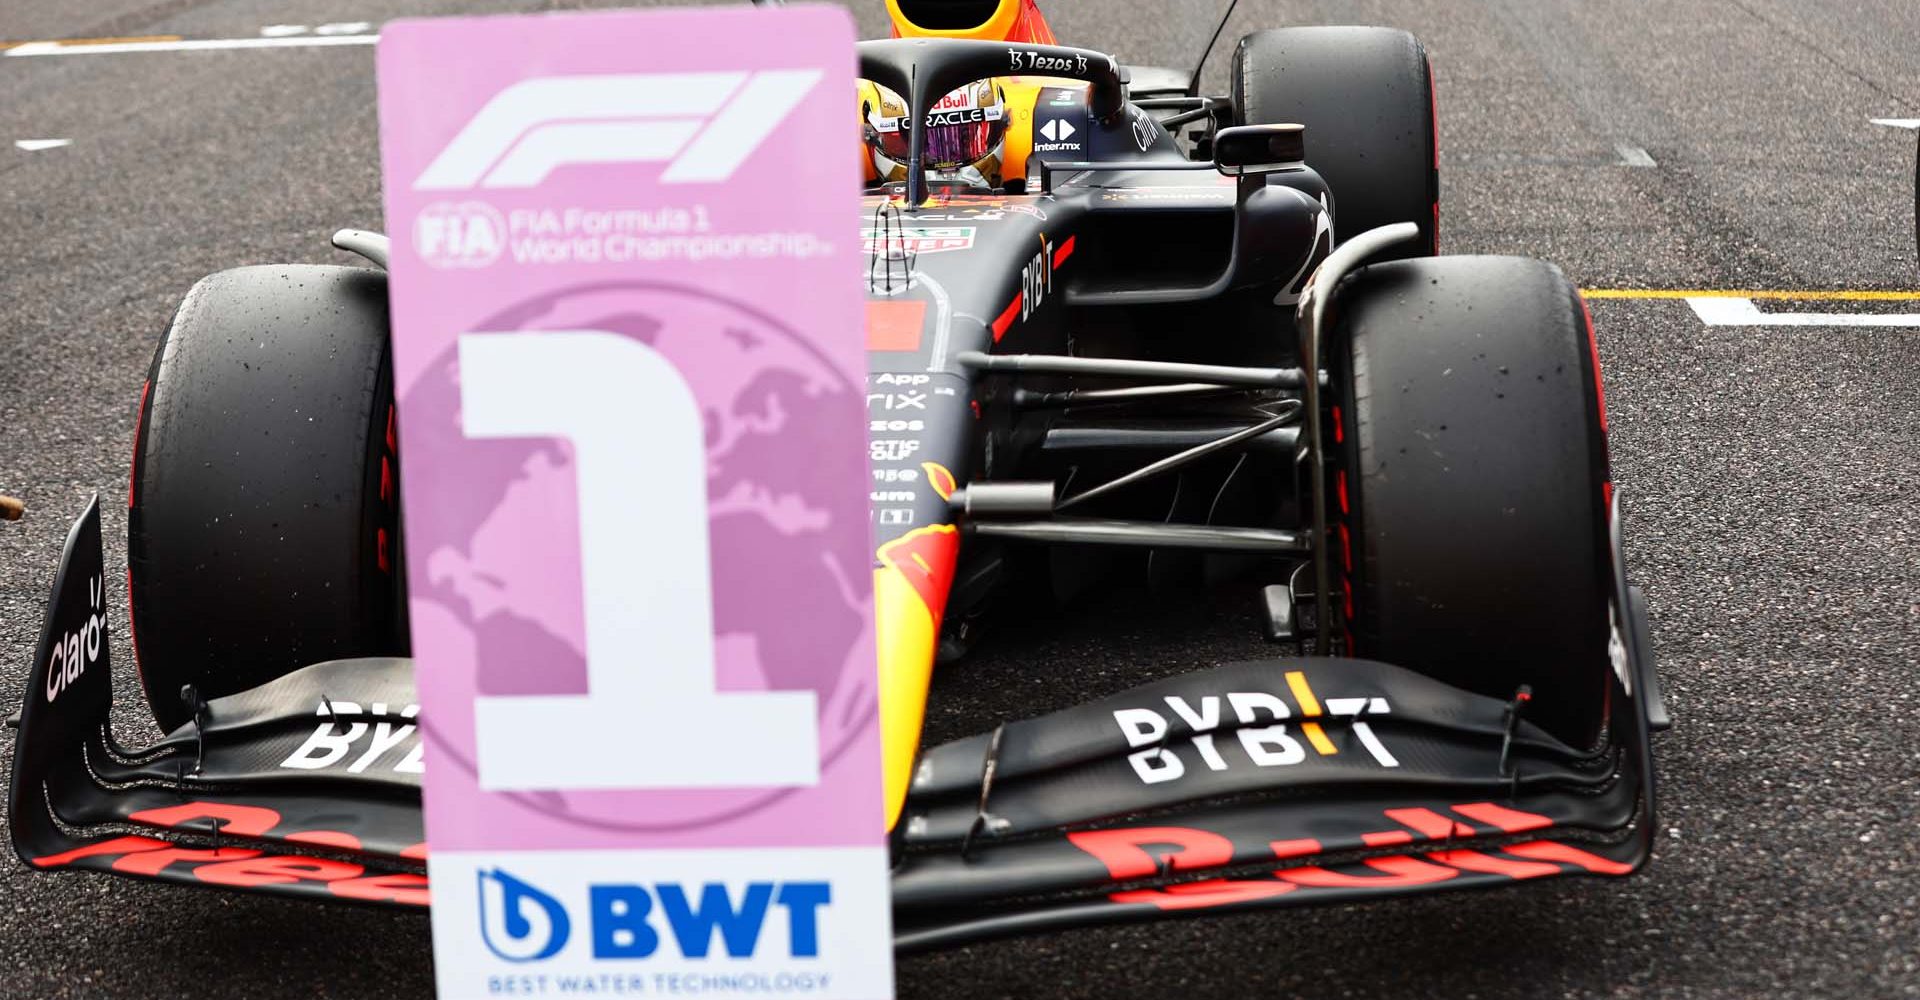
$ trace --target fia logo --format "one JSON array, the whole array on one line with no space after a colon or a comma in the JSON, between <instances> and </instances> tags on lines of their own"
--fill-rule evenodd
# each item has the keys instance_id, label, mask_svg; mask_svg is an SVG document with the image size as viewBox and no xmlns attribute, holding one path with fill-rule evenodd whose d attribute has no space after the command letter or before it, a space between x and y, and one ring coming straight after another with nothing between
<instances>
[{"instance_id":1,"label":"fia logo","mask_svg":"<svg viewBox=\"0 0 1920 1000\"><path fill-rule=\"evenodd\" d=\"M522 963L548 959L561 952L570 936L570 921L563 906L557 899L500 869L477 871L480 929L483 942L493 954L507 962Z\"/></svg>"}]
</instances>

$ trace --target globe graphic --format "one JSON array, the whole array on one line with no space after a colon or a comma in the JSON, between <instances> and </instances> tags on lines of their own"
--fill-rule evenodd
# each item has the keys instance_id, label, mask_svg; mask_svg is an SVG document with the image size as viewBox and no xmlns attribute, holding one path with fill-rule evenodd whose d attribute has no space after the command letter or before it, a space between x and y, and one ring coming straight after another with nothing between
<instances>
[{"instance_id":1,"label":"globe graphic","mask_svg":"<svg viewBox=\"0 0 1920 1000\"><path fill-rule=\"evenodd\" d=\"M675 365L700 398L705 437L717 690L807 690L816 694L823 771L874 715L876 668L863 638L872 591L870 530L863 493L855 515L845 501L847 487L866 480L863 392L778 319L703 291L661 283L619 282L580 286L532 299L469 328L475 332L604 331L644 342ZM570 445L559 439L468 439L462 432L457 365L451 349L402 392L408 482L431 483L431 504L407 512L408 579L416 636L425 621L442 637L416 666L485 695L584 694L587 688L581 588L536 585L512 570L530 558L555 560L565 579L580 580L577 503ZM686 830L748 814L787 793L779 789L737 789L676 794L668 810L641 823L622 818L608 792L524 792L527 806L584 825L637 830ZM458 748L471 745L472 719L422 719L433 767L474 767ZM633 569L672 582L673 566L646 566ZM634 516L645 516L646 497L635 496Z\"/></svg>"}]
</instances>

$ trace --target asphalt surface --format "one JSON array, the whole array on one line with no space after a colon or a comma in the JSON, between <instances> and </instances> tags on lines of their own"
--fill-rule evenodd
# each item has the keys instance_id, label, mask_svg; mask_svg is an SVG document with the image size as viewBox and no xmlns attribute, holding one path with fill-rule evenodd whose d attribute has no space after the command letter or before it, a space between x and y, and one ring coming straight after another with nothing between
<instances>
[{"instance_id":1,"label":"asphalt surface","mask_svg":"<svg viewBox=\"0 0 1920 1000\"><path fill-rule=\"evenodd\" d=\"M1679 725L1657 741L1663 810L1656 860L1643 876L1623 881L1556 880L1488 893L1055 934L902 960L901 996L1704 997L1920 996L1920 329L1706 327L1680 300L1595 301L1632 573L1650 593L1660 668ZM1589 289L1910 289L1920 282L1912 237L1914 134L1868 120L1920 117L1920 7L1909 0L1447 0L1244 0L1226 35L1291 23L1381 23L1414 29L1433 51L1442 121L1445 250L1544 256ZM0 58L0 490L30 503L26 521L0 527L0 704L16 705L66 521L96 488L105 498L110 567L123 562L124 488L137 392L154 341L184 289L209 270L262 261L345 262L325 244L333 228L380 223L371 47ZM327 908L86 877L39 876L0 862L0 997L414 997L432 992L427 925L418 915ZM1154 674L1263 655L1243 593L1151 597L1125 592L1031 627L1001 632L937 682L929 737L946 739L1120 689ZM126 36L253 37L266 25L378 22L406 13L523 9L534 4L335 0L10 0L0 8L0 40ZM1188 64L1211 28L1212 2L1055 0L1049 12L1062 37L1143 64ZM148 730L120 613L118 726ZM1761 301L1766 311L1920 312L1920 303ZM858 0L864 34L885 31L880 0ZM70 137L67 147L25 152L14 140ZM1209 86L1224 87L1224 51L1209 66Z\"/></svg>"}]
</instances>

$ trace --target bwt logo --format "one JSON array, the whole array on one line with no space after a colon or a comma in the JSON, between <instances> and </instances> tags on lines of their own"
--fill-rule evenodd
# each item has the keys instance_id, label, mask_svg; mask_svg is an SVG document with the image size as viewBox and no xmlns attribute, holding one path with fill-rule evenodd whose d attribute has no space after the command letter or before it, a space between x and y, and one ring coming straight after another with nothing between
<instances>
[{"instance_id":1,"label":"bwt logo","mask_svg":"<svg viewBox=\"0 0 1920 1000\"><path fill-rule=\"evenodd\" d=\"M568 164L670 162L659 181L668 184L726 181L817 84L823 74L817 70L584 75L537 78L516 83L493 96L414 182L415 191L537 187L554 169Z\"/></svg>"},{"instance_id":2,"label":"bwt logo","mask_svg":"<svg viewBox=\"0 0 1920 1000\"><path fill-rule=\"evenodd\" d=\"M696 899L679 883L589 885L587 924L594 959L646 959L659 952L664 939L669 939L680 955L691 960L709 957L716 934L728 958L754 957L760 950L764 928L773 906L784 909L787 923L786 954L795 958L818 958L820 912L831 903L831 886L825 882L748 882L738 899L724 882L707 882L699 887ZM481 934L486 947L505 962L524 963L550 959L567 947L573 924L559 899L500 869L477 872Z\"/></svg>"}]
</instances>

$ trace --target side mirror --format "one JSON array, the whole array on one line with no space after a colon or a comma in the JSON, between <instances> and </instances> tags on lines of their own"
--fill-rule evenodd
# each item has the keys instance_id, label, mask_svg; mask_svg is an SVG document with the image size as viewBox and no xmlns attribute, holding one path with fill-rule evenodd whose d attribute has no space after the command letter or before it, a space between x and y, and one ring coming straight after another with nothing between
<instances>
[{"instance_id":1,"label":"side mirror","mask_svg":"<svg viewBox=\"0 0 1920 1000\"><path fill-rule=\"evenodd\" d=\"M1230 127L1217 132L1213 139L1213 154L1218 171L1226 176L1244 177L1300 166L1305 160L1304 126L1299 124L1268 124Z\"/></svg>"}]
</instances>

